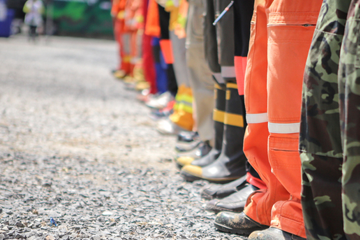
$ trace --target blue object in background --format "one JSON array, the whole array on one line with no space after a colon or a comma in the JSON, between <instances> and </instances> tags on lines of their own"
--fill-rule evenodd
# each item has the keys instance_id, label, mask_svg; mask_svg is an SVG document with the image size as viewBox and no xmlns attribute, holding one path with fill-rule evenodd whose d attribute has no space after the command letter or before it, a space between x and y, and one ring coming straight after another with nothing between
<instances>
[{"instance_id":1,"label":"blue object in background","mask_svg":"<svg viewBox=\"0 0 360 240\"><path fill-rule=\"evenodd\" d=\"M14 15L14 10L10 9L8 9L7 12L7 16L4 21L0 21L0 37L9 37L11 34L11 26Z\"/></svg>"}]
</instances>

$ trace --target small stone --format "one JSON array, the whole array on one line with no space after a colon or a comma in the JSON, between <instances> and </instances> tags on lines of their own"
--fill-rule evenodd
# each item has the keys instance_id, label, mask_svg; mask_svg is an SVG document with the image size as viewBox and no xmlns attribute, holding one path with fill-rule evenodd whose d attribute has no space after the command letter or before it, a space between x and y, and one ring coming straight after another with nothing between
<instances>
[{"instance_id":1,"label":"small stone","mask_svg":"<svg viewBox=\"0 0 360 240\"><path fill-rule=\"evenodd\" d=\"M0 240L3 240L5 237L3 234L0 234Z\"/></svg>"},{"instance_id":2,"label":"small stone","mask_svg":"<svg viewBox=\"0 0 360 240\"><path fill-rule=\"evenodd\" d=\"M97 235L93 236L92 235L91 240L101 240L101 237Z\"/></svg>"},{"instance_id":3,"label":"small stone","mask_svg":"<svg viewBox=\"0 0 360 240\"><path fill-rule=\"evenodd\" d=\"M74 228L72 229L77 230L79 230L83 227L80 225L76 225L72 227Z\"/></svg>"},{"instance_id":4,"label":"small stone","mask_svg":"<svg viewBox=\"0 0 360 240\"><path fill-rule=\"evenodd\" d=\"M22 228L26 226L21 222L17 222L16 225L17 227Z\"/></svg>"},{"instance_id":5,"label":"small stone","mask_svg":"<svg viewBox=\"0 0 360 240\"><path fill-rule=\"evenodd\" d=\"M55 239L52 235L48 235L45 239L48 240L55 240Z\"/></svg>"},{"instance_id":6,"label":"small stone","mask_svg":"<svg viewBox=\"0 0 360 240\"><path fill-rule=\"evenodd\" d=\"M109 216L113 215L113 213L109 211L105 211L101 214L104 216Z\"/></svg>"}]
</instances>

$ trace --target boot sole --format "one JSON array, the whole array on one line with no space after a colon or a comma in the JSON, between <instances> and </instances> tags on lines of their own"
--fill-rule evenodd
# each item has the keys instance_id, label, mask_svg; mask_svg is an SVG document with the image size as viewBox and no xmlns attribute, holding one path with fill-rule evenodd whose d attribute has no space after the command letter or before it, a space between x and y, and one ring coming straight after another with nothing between
<instances>
[{"instance_id":1,"label":"boot sole","mask_svg":"<svg viewBox=\"0 0 360 240\"><path fill-rule=\"evenodd\" d=\"M236 229L230 228L226 226L219 224L218 224L215 222L214 224L215 226L218 230L223 232L236 234L244 236L248 236L254 231L256 230L250 230Z\"/></svg>"},{"instance_id":2,"label":"boot sole","mask_svg":"<svg viewBox=\"0 0 360 240\"><path fill-rule=\"evenodd\" d=\"M202 192L201 194L201 198L205 199L206 200L211 200L215 198L213 196Z\"/></svg>"},{"instance_id":3,"label":"boot sole","mask_svg":"<svg viewBox=\"0 0 360 240\"><path fill-rule=\"evenodd\" d=\"M192 146L188 147L189 148L179 146L175 146L175 150L178 152L188 152L193 150L199 146L201 142L200 140L199 142L195 143L194 142L190 142L187 144ZM186 146L186 143L184 142L181 143L185 143ZM194 145L191 145L192 144Z\"/></svg>"},{"instance_id":4,"label":"boot sole","mask_svg":"<svg viewBox=\"0 0 360 240\"><path fill-rule=\"evenodd\" d=\"M205 180L214 183L227 183L237 179L239 178L224 179L226 178L218 179L213 179L200 177L189 174L185 172L181 172L181 176L183 177L185 181L192 182L198 180Z\"/></svg>"},{"instance_id":5,"label":"boot sole","mask_svg":"<svg viewBox=\"0 0 360 240\"><path fill-rule=\"evenodd\" d=\"M212 213L218 214L220 212L225 211L229 212L240 213L242 212L244 208L229 209L225 208L217 208L205 207L205 210L209 212L214 212Z\"/></svg>"}]
</instances>

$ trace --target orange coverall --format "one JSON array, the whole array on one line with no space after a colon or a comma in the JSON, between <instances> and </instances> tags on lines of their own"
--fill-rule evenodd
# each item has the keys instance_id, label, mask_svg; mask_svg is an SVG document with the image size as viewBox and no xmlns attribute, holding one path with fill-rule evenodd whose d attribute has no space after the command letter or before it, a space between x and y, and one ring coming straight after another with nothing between
<instances>
[{"instance_id":1,"label":"orange coverall","mask_svg":"<svg viewBox=\"0 0 360 240\"><path fill-rule=\"evenodd\" d=\"M125 14L125 10L126 0L113 0L112 4L111 15L113 16L114 20L114 30L115 40L117 41L119 49L119 58L121 63L119 65L118 70L123 70L127 75L130 71L130 64L129 57L125 50L125 45L123 41L123 37L122 37L125 31L125 22L124 18Z\"/></svg>"},{"instance_id":2,"label":"orange coverall","mask_svg":"<svg viewBox=\"0 0 360 240\"><path fill-rule=\"evenodd\" d=\"M244 143L244 151L249 161L259 174L261 178L265 183L267 188L258 190L250 196L244 211L247 216L261 224L275 227L287 232L306 238L300 201L301 185L301 165L299 151L299 138L303 74L306 60L322 1L316 0L289 1L285 0L255 0L254 13L251 25L250 45L245 78L245 103L247 114L246 118L248 123Z\"/></svg>"},{"instance_id":3,"label":"orange coverall","mask_svg":"<svg viewBox=\"0 0 360 240\"><path fill-rule=\"evenodd\" d=\"M142 11L142 1L140 0L128 0L126 1L125 10L125 30L128 35L129 33L128 39L130 40L128 43L130 50L129 54L130 60L130 67L131 75L135 65L139 62L141 50L137 48L140 47L139 45L138 30L143 28L143 19L141 19Z\"/></svg>"}]
</instances>

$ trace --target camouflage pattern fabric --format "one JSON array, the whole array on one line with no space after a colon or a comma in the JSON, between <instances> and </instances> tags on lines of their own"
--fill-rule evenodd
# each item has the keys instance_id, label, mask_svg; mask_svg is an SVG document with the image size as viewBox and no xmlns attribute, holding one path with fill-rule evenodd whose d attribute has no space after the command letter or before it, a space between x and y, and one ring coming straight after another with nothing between
<instances>
[{"instance_id":1,"label":"camouflage pattern fabric","mask_svg":"<svg viewBox=\"0 0 360 240\"><path fill-rule=\"evenodd\" d=\"M317 239L326 240L335 239L339 240L346 239L343 228L342 205L341 195L342 187L341 183L343 155L341 140L338 85L338 73L340 52L350 0L324 0L320 13L307 61L304 75L303 98L300 138L300 154L302 162L302 202L305 226L308 239Z\"/></svg>"},{"instance_id":2,"label":"camouflage pattern fabric","mask_svg":"<svg viewBox=\"0 0 360 240\"><path fill-rule=\"evenodd\" d=\"M344 159L342 169L342 205L344 224L344 229L347 239L360 239L360 80L360 19L360 0L353 0L349 9L344 38L341 50L338 79L339 79L340 115L344 155Z\"/></svg>"}]
</instances>

